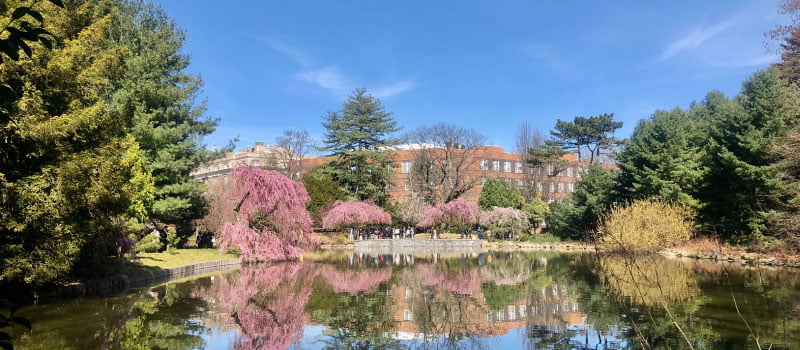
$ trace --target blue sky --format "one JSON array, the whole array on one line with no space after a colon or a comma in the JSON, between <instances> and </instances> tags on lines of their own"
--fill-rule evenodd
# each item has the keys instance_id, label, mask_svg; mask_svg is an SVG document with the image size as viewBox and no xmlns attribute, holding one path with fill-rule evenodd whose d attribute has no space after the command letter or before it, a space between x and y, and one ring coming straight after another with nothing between
<instances>
[{"instance_id":1,"label":"blue sky","mask_svg":"<svg viewBox=\"0 0 800 350\"><path fill-rule=\"evenodd\" d=\"M719 90L730 96L738 92L744 79L778 58L764 49L764 32L787 20L777 13L776 0L672 1L459 1L455 0L401 1L263 1L157 0L187 33L185 51L193 56L190 71L203 76L209 114L222 119L216 133L206 138L205 143L223 145L238 134L240 148L261 140L270 144L284 129L305 129L318 139L324 134L320 118L330 110L337 110L352 89L363 86L379 98L405 131L440 121L480 130L492 143L512 151L516 126L525 120L547 133L557 120L613 112L625 125L616 136L628 137L638 121L658 109L688 106L691 101L702 99L709 90Z\"/></svg>"}]
</instances>

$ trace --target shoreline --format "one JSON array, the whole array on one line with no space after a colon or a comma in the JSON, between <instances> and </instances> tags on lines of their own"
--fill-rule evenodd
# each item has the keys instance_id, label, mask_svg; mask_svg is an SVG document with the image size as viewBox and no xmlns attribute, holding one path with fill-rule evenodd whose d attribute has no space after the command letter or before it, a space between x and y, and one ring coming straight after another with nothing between
<instances>
[{"instance_id":1,"label":"shoreline","mask_svg":"<svg viewBox=\"0 0 800 350\"><path fill-rule=\"evenodd\" d=\"M722 263L740 263L745 265L792 268L800 268L800 256L777 256L770 254L739 251L725 253L721 252L709 252L699 251L683 248L669 248L660 250L656 254L669 258L677 258L712 261ZM594 245L580 242L529 243L525 242L493 242L483 241L480 248L485 251L497 250L514 251L546 251L569 252L595 252L603 251ZM346 244L323 244L317 249L324 250L354 250L354 243Z\"/></svg>"}]
</instances>

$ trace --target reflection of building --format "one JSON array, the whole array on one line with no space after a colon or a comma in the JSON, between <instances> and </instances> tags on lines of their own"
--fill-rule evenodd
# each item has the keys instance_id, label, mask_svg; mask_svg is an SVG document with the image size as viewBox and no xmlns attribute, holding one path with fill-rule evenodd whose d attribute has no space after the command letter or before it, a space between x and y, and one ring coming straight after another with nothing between
<instances>
[{"instance_id":1,"label":"reflection of building","mask_svg":"<svg viewBox=\"0 0 800 350\"><path fill-rule=\"evenodd\" d=\"M459 295L436 288L422 288L418 285L411 287L395 283L390 290L395 323L395 328L387 333L398 339L427 339L441 335L452 335L456 336L473 335L483 337L505 335L511 330L530 325L539 325L552 328L556 331L584 323L586 315L580 312L575 296L567 292L566 286L562 284L554 284L534 293L545 293L543 298L534 297L535 302L531 303L528 294L497 310L491 310L480 288L471 295Z\"/></svg>"}]
</instances>

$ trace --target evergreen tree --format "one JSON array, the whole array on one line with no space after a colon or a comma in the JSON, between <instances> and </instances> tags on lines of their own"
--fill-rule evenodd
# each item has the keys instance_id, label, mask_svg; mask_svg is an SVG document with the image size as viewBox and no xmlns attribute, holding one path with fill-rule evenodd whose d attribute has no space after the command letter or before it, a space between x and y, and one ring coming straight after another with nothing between
<instances>
[{"instance_id":1,"label":"evergreen tree","mask_svg":"<svg viewBox=\"0 0 800 350\"><path fill-rule=\"evenodd\" d=\"M121 76L125 74L126 48L112 46L105 36L113 21L109 10L91 3L79 3L64 9L42 5L41 12L48 30L59 39L52 50L45 50L35 42L31 58L4 62L0 67L0 81L12 88L19 99L4 106L13 121L0 128L4 157L0 164L0 281L22 281L32 284L40 284L65 277L72 272L101 273L105 258L118 254L132 243L126 240L124 222L145 217L153 192L152 178L145 169L138 143L125 133L131 122L126 113L110 105L108 100ZM6 13L0 20L9 21Z\"/></svg>"},{"instance_id":2,"label":"evergreen tree","mask_svg":"<svg viewBox=\"0 0 800 350\"><path fill-rule=\"evenodd\" d=\"M525 202L524 198L520 192L510 187L506 182L494 178L490 178L486 180L481 192L478 203L481 209L488 210L494 207L521 209Z\"/></svg>"},{"instance_id":3,"label":"evergreen tree","mask_svg":"<svg viewBox=\"0 0 800 350\"><path fill-rule=\"evenodd\" d=\"M705 112L712 121L709 140L705 143L703 162L709 170L699 191L699 198L704 204L700 212L701 219L707 231L718 233L739 242L750 242L770 232L767 221L782 209L781 201L786 194L785 184L781 179L780 167L773 151L774 144L796 126L796 119L800 112L796 102L800 97L798 88L780 79L774 69L758 71L743 84L742 92L733 100L727 99L720 93L710 93L706 99Z\"/></svg>"},{"instance_id":4,"label":"evergreen tree","mask_svg":"<svg viewBox=\"0 0 800 350\"><path fill-rule=\"evenodd\" d=\"M639 122L625 148L618 156L617 164L622 171L620 178L620 192L625 196L638 199L656 197L669 201L685 204L696 209L700 207L697 193L707 170L702 162L702 148L708 136L708 120L700 117L702 108L695 104L687 112L679 108L668 111L657 111L648 119Z\"/></svg>"},{"instance_id":5,"label":"evergreen tree","mask_svg":"<svg viewBox=\"0 0 800 350\"><path fill-rule=\"evenodd\" d=\"M342 185L345 190L359 200L370 199L378 205L384 205L387 201L386 187L390 184L391 148L398 142L390 135L399 130L390 112L386 112L380 101L367 92L365 88L358 88L350 95L340 111L330 112L324 119L323 125L327 130L324 136L322 151L326 151L337 158L325 167L333 179Z\"/></svg>"},{"instance_id":6,"label":"evergreen tree","mask_svg":"<svg viewBox=\"0 0 800 350\"><path fill-rule=\"evenodd\" d=\"M347 199L347 194L340 186L323 172L321 168L304 174L300 181L303 183L310 198L307 208L313 217L319 222L326 211L332 208L333 204L337 201L342 201Z\"/></svg>"},{"instance_id":7,"label":"evergreen tree","mask_svg":"<svg viewBox=\"0 0 800 350\"><path fill-rule=\"evenodd\" d=\"M553 202L546 220L547 226L557 235L566 239L579 239L589 237L597 230L602 217L617 197L615 189L618 172L614 170L606 169L596 164L588 167L575 187L575 191L571 193L567 199Z\"/></svg>"},{"instance_id":8,"label":"evergreen tree","mask_svg":"<svg viewBox=\"0 0 800 350\"><path fill-rule=\"evenodd\" d=\"M590 163L594 163L595 157L600 155L603 150L609 150L619 142L612 135L616 130L622 127L623 123L614 121L613 118L613 113L606 113L601 115L586 117L579 116L575 117L573 122L558 120L555 129L551 133L557 140L561 148L569 150L573 150L577 152L579 161L581 160L581 150L585 147L589 153L590 157Z\"/></svg>"},{"instance_id":9,"label":"evergreen tree","mask_svg":"<svg viewBox=\"0 0 800 350\"><path fill-rule=\"evenodd\" d=\"M202 83L199 77L184 72L189 63L189 56L180 52L186 36L165 13L161 8L141 0L118 0L116 4L117 16L109 32L114 45L126 47L129 53L124 63L124 71L113 98L114 104L131 116L132 123L129 130L139 144L144 155L146 167L154 178L156 189L155 199L148 208L149 220L158 226L175 224L181 237L186 237L192 233L192 221L205 215L207 203L201 196L204 190L204 185L191 179L190 172L201 163L208 161L214 155L199 145L203 136L212 133L218 121L204 117L205 103L197 103L196 98Z\"/></svg>"}]
</instances>

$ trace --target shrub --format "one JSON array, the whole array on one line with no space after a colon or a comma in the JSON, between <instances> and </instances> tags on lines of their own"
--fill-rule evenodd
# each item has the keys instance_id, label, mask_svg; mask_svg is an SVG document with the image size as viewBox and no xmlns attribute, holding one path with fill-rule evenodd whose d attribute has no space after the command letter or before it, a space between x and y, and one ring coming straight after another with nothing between
<instances>
[{"instance_id":1,"label":"shrub","mask_svg":"<svg viewBox=\"0 0 800 350\"><path fill-rule=\"evenodd\" d=\"M656 199L647 199L645 200L637 200L626 206L614 205L605 217L601 227L601 236L599 242L603 247L611 250L626 251L651 252L683 242L691 239L694 215L693 211L687 206L667 203Z\"/></svg>"},{"instance_id":2,"label":"shrub","mask_svg":"<svg viewBox=\"0 0 800 350\"><path fill-rule=\"evenodd\" d=\"M158 252L162 248L162 244L160 235L154 234L146 234L136 245L136 251L140 252L153 253Z\"/></svg>"}]
</instances>

